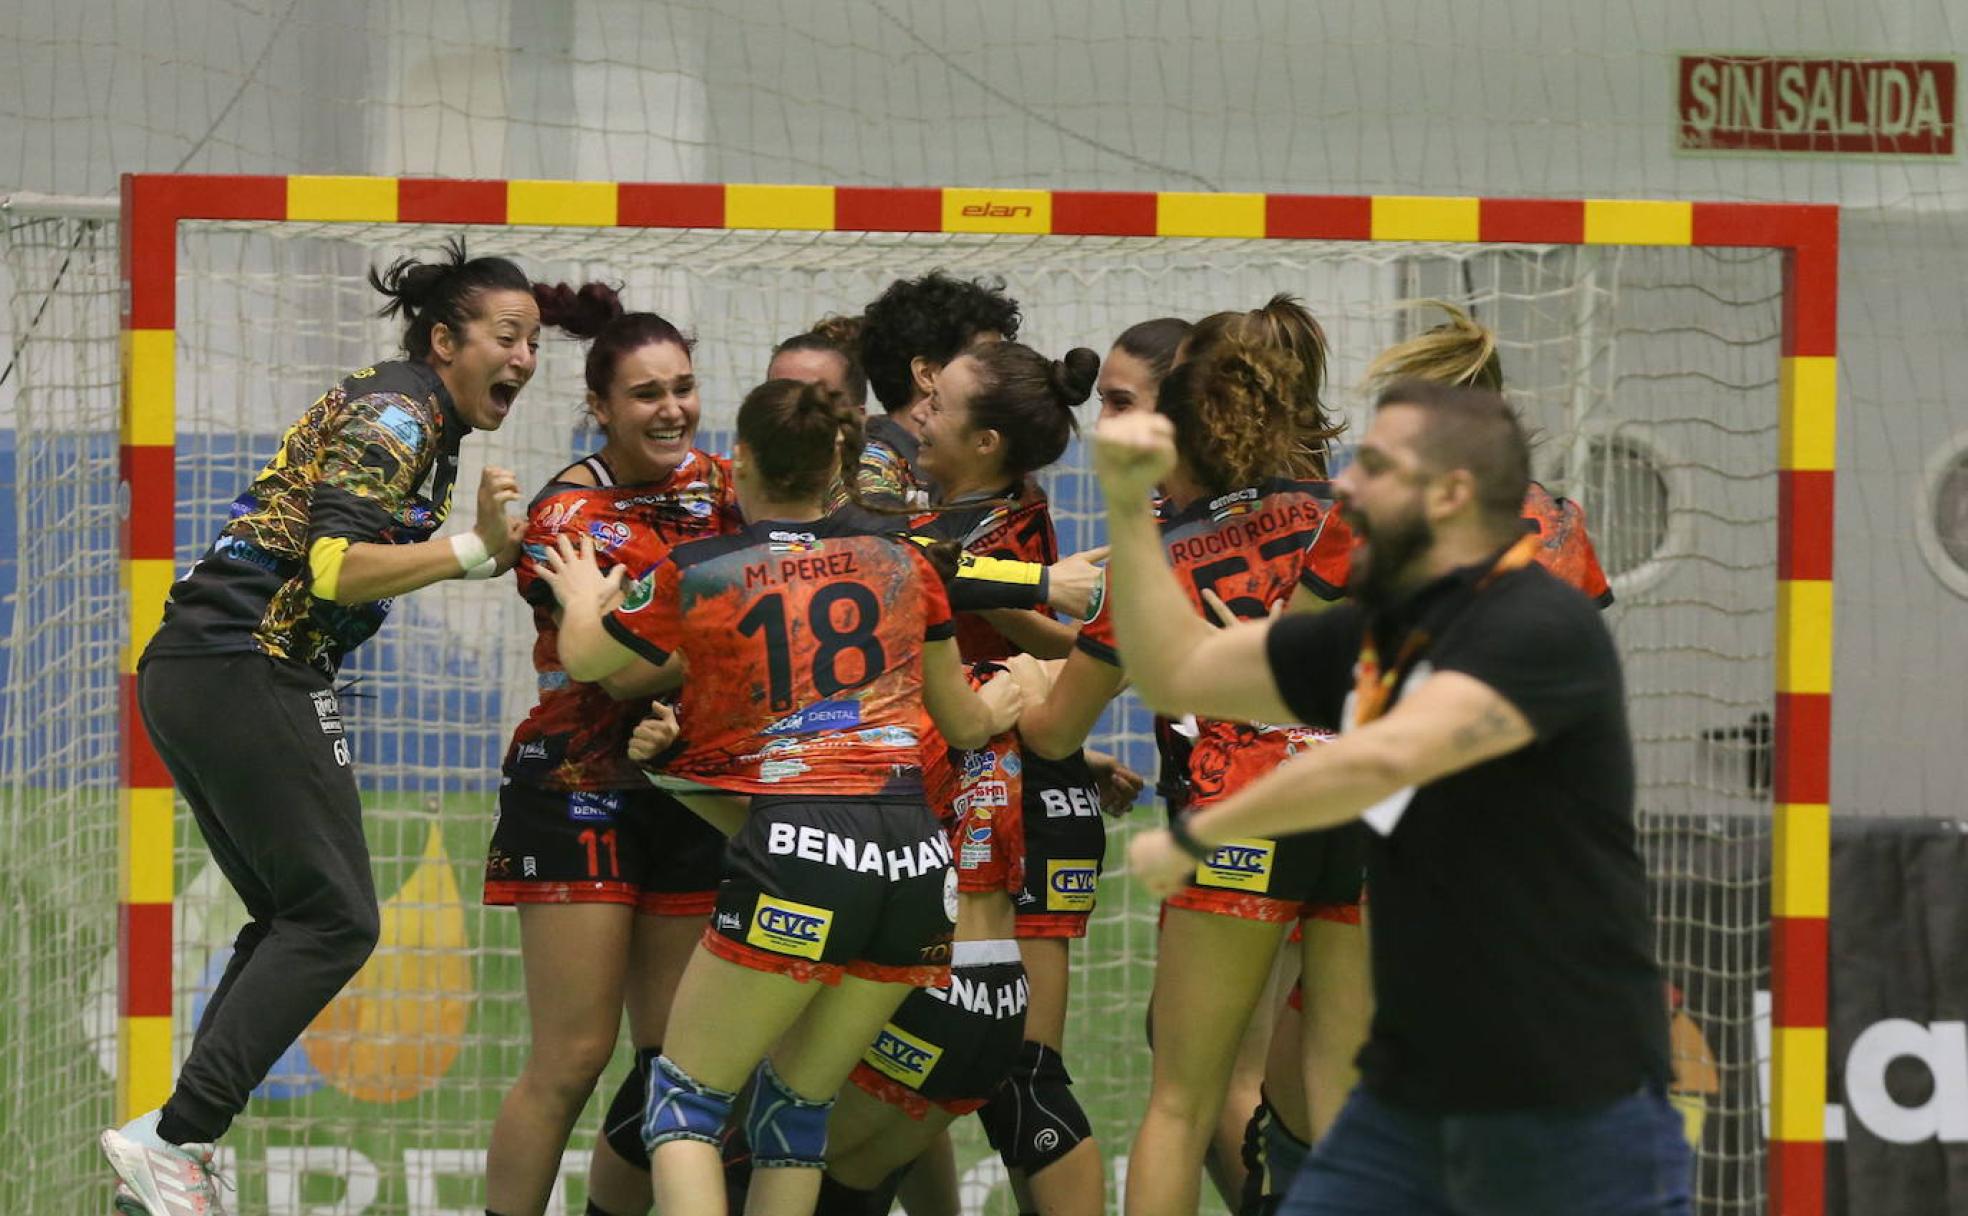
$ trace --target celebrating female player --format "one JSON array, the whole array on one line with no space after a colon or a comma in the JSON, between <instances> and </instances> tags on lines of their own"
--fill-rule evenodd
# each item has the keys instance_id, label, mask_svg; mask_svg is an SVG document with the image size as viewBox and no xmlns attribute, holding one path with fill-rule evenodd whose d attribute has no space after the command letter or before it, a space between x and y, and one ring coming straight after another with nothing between
<instances>
[{"instance_id":1,"label":"celebrating female player","mask_svg":"<svg viewBox=\"0 0 1968 1216\"><path fill-rule=\"evenodd\" d=\"M1104 418L1139 409L1153 411L1157 408L1160 385L1174 365L1176 355L1194 327L1189 322L1175 317L1163 317L1133 324L1116 339L1099 371L1095 387L1101 403L1100 417Z\"/></svg>"},{"instance_id":2,"label":"celebrating female player","mask_svg":"<svg viewBox=\"0 0 1968 1216\"><path fill-rule=\"evenodd\" d=\"M1254 1010L1227 1083L1224 1107L1206 1153L1205 1166L1221 1197L1234 1211L1246 1188L1243 1145L1252 1113L1259 1108L1267 1051L1273 1040L1272 1001L1263 1001ZM1137 410L1156 411L1161 383L1172 368L1179 349L1194 328L1188 321L1167 317L1137 323L1121 333L1103 363L1097 385L1103 419ZM1189 802L1188 765L1195 728L1193 718L1177 723L1157 715L1153 725L1159 760L1156 790L1171 815L1180 813ZM1296 976L1296 952L1288 949L1280 964Z\"/></svg>"},{"instance_id":3,"label":"celebrating female player","mask_svg":"<svg viewBox=\"0 0 1968 1216\"><path fill-rule=\"evenodd\" d=\"M652 1064L644 1135L664 1216L725 1211L718 1142L741 1085L751 1084L744 1127L756 1170L747 1203L753 1213L810 1212L816 1198L833 1096L909 990L947 976L956 882L949 843L923 800L920 727L923 712L955 746L976 747L1014 721L1021 697L1010 680L973 692L962 675L941 582L918 547L821 514L830 480L859 457L860 415L838 395L808 384L774 380L750 392L738 413L734 476L746 526L740 533L681 545L604 619L600 609L623 579L601 575L585 539L578 550L561 538L543 573L563 605L559 654L571 677L601 680L642 658L690 664L680 707L681 751L665 768L677 780L753 798L730 848L712 922L688 965L674 1002L665 1052Z\"/></svg>"},{"instance_id":4,"label":"celebrating female player","mask_svg":"<svg viewBox=\"0 0 1968 1216\"><path fill-rule=\"evenodd\" d=\"M670 998L715 900L724 838L670 795L654 788L625 756L625 743L647 705L653 670L640 663L595 684L572 681L558 661L556 608L550 588L538 578L535 559L560 536L588 537L600 564L641 574L684 540L728 532L738 525L728 465L693 446L701 410L689 340L656 313L625 313L613 289L592 283L576 294L564 285L552 291L565 316L558 327L590 342L586 358L586 410L606 440L598 451L558 472L533 500L516 580L534 611L539 702L515 731L505 759L499 814L486 863L485 902L518 905L531 1038L527 1061L494 1122L487 1162L487 1211L505 1216L541 1213L548 1200L571 1128L612 1053L626 1002L638 1062L612 1103L591 1172L590 1197L604 1211L642 1211L649 1202L647 1158L640 1139L646 1066L660 1051Z\"/></svg>"},{"instance_id":5,"label":"celebrating female player","mask_svg":"<svg viewBox=\"0 0 1968 1216\"><path fill-rule=\"evenodd\" d=\"M1085 934L1105 845L1096 780L1079 748L1047 760L1007 739L1002 750L1009 777L982 782L987 797L1018 788L1024 828L1015 929L1031 991L1022 1047L1003 1087L980 1114L993 1145L1041 1212L1098 1212L1104 1191L1098 1150L1062 1059L1069 967L1068 942ZM921 435L920 466L939 494L939 512L918 520L919 531L959 540L970 554L1050 562L1057 556L1047 501L1031 475L1062 456L1074 430L1072 409L1087 398L1099 371L1098 357L1078 348L1057 363L1019 343L1004 342L973 347L942 368L930 397ZM1020 651L1053 658L1069 653L1075 630L1037 612L1004 612L959 618L958 638L967 662L998 661Z\"/></svg>"},{"instance_id":6,"label":"celebrating female player","mask_svg":"<svg viewBox=\"0 0 1968 1216\"><path fill-rule=\"evenodd\" d=\"M1202 1161L1249 1012L1260 997L1289 922L1306 921L1305 964L1322 978L1315 1015L1307 1020L1306 1063L1315 1093L1331 1096L1334 1111L1350 1080L1351 1050L1364 1034L1367 978L1357 912L1361 867L1356 837L1330 834L1285 840L1247 840L1217 851L1166 906L1152 1008L1154 1071L1148 1110L1130 1156L1129 1213L1194 1211ZM1251 313L1220 313L1199 323L1185 344L1184 359L1161 385L1157 409L1175 423L1182 459L1164 487L1163 544L1189 579L1193 603L1201 610L1208 592L1240 618L1263 618L1303 587L1325 590L1319 547L1329 510L1317 487L1293 479L1334 430L1313 407L1323 370L1323 342L1313 318L1285 296ZM1108 616L1089 621L1050 696L1020 721L1028 749L1047 756L1078 745L1123 679ZM1303 727L1201 721L1188 764L1190 796L1196 805L1218 800L1323 736Z\"/></svg>"},{"instance_id":7,"label":"celebrating female player","mask_svg":"<svg viewBox=\"0 0 1968 1216\"><path fill-rule=\"evenodd\" d=\"M1275 1029L1259 1102L1244 1135L1245 1161L1252 1166L1240 1208L1244 1216L1266 1216L1276 1210L1315 1138L1298 1065L1301 990L1294 989ZM1504 391L1504 383L1495 334L1455 305L1435 299L1417 302L1447 312L1448 320L1379 353L1368 367L1363 387L1370 400L1384 386L1408 379ZM1542 538L1534 559L1603 606L1612 603L1612 591L1597 558L1580 507L1532 481L1523 506L1524 523Z\"/></svg>"},{"instance_id":8,"label":"celebrating female player","mask_svg":"<svg viewBox=\"0 0 1968 1216\"><path fill-rule=\"evenodd\" d=\"M400 259L369 282L389 300L382 314L404 318L403 358L365 367L322 395L285 434L273 458L236 500L212 547L169 592L162 626L144 650L137 695L147 729L220 867L252 916L205 1011L172 1094L163 1107L101 1136L102 1147L124 1183L152 1216L218 1212L209 1153L277 1059L364 963L377 941L380 923L349 745L332 682L343 656L378 630L393 598L451 577L487 577L510 567L518 552L520 524L504 512L519 492L512 473L488 466L478 485L474 528L428 544L449 513L460 442L474 429L497 430L533 373L542 310L524 273L502 257L471 257L459 241L437 262Z\"/></svg>"}]
</instances>

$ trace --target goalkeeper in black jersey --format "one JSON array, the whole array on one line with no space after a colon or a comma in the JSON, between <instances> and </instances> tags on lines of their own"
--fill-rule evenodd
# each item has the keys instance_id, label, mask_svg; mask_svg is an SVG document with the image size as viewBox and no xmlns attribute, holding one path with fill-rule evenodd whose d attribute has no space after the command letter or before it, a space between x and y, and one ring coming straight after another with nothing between
<instances>
[{"instance_id":1,"label":"goalkeeper in black jersey","mask_svg":"<svg viewBox=\"0 0 1968 1216\"><path fill-rule=\"evenodd\" d=\"M389 299L383 315L404 317L404 358L357 371L319 398L286 433L271 461L235 501L216 541L170 591L162 624L139 662L138 702L149 735L188 804L217 864L252 916L206 1007L172 1093L165 1105L100 1138L123 1183L118 1207L155 1216L207 1216L220 1210L209 1168L212 1147L279 1057L358 971L378 941L379 919L348 739L331 682L345 654L377 631L394 597L446 579L500 574L516 557L520 523L505 513L519 489L511 472L488 467L477 486L475 525L441 543L429 543L450 512L460 442L474 430L497 430L534 371L541 310L525 273L503 258L469 258L461 242L435 263L401 259L370 282Z\"/></svg>"}]
</instances>

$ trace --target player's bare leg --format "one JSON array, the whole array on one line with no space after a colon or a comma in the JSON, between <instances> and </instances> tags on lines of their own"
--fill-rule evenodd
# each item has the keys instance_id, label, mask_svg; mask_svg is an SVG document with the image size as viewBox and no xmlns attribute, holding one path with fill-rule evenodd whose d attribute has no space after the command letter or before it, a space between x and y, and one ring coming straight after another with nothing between
<instances>
[{"instance_id":1,"label":"player's bare leg","mask_svg":"<svg viewBox=\"0 0 1968 1216\"><path fill-rule=\"evenodd\" d=\"M1240 1044L1226 1090L1226 1096L1205 1159L1205 1167L1225 1207L1233 1213L1239 1211L1247 1176L1242 1150L1248 1123L1261 1101L1265 1073L1280 1009L1300 965L1296 953L1288 949L1279 951L1267 989L1255 1008Z\"/></svg>"},{"instance_id":2,"label":"player's bare leg","mask_svg":"<svg viewBox=\"0 0 1968 1216\"><path fill-rule=\"evenodd\" d=\"M935 1149L939 1142L948 1144L947 1131L955 1116L933 1105L920 1120L850 1084L842 1086L829 1127L827 1174L842 1185L865 1192L878 1190L895 1170L912 1164L911 1177L927 1165L932 1189L936 1179ZM919 1198L931 1201L921 1211L904 1200L905 1210L912 1216L954 1216L955 1210L926 1189ZM954 1195L954 1175L949 1189Z\"/></svg>"},{"instance_id":3,"label":"player's bare leg","mask_svg":"<svg viewBox=\"0 0 1968 1216\"><path fill-rule=\"evenodd\" d=\"M1303 1019L1300 1042L1309 1132L1305 1142L1315 1146L1335 1119L1358 1079L1355 1060L1369 1033L1373 1007L1371 973L1366 926L1314 918L1303 921Z\"/></svg>"},{"instance_id":4,"label":"player's bare leg","mask_svg":"<svg viewBox=\"0 0 1968 1216\"><path fill-rule=\"evenodd\" d=\"M879 983L845 975L839 986L823 991L771 1052L772 1067L789 1090L808 1101L832 1099L843 1090L852 1069L912 989L905 984ZM755 1165L746 1205L746 1216L809 1216L818 1196L822 1170L815 1168L771 1168Z\"/></svg>"},{"instance_id":5,"label":"player's bare leg","mask_svg":"<svg viewBox=\"0 0 1968 1216\"><path fill-rule=\"evenodd\" d=\"M909 991L906 985L873 983L846 976L834 989L723 960L700 947L694 951L675 998L664 1056L703 1090L736 1096L768 1053L781 1081L797 1095L820 1101L836 1095L855 1063ZM694 1139L674 1139L658 1145L652 1154L652 1176L659 1210L663 1216L724 1216L726 1204L722 1162L717 1145ZM745 1210L755 1216L781 1212L810 1213L819 1184L819 1169L755 1168ZM730 1010L746 1010L743 1018L730 1017Z\"/></svg>"},{"instance_id":6,"label":"player's bare leg","mask_svg":"<svg viewBox=\"0 0 1968 1216\"><path fill-rule=\"evenodd\" d=\"M1089 1138L1043 1169L1029 1175L1020 1169L1011 1172L1011 1181L1021 1212L1035 1212L1043 1216L1098 1216L1105 1211L1105 1180L1098 1142ZM1065 1023L1070 986L1070 941L1062 938L1021 938L1019 944L1030 991L1024 1038L1041 1044L1064 1058Z\"/></svg>"},{"instance_id":7,"label":"player's bare leg","mask_svg":"<svg viewBox=\"0 0 1968 1216\"><path fill-rule=\"evenodd\" d=\"M630 962L625 994L632 1040L638 1051L662 1046L677 985L705 926L703 916L636 916L630 946ZM588 1179L589 1202L611 1216L641 1216L649 1210L653 1197L649 1169L623 1158L605 1133L594 1145ZM627 1133L640 1138L640 1119Z\"/></svg>"},{"instance_id":8,"label":"player's bare leg","mask_svg":"<svg viewBox=\"0 0 1968 1216\"><path fill-rule=\"evenodd\" d=\"M1250 1013L1263 994L1286 926L1170 907L1162 929L1152 1004L1153 1072L1148 1107L1130 1153L1126 1216L1193 1216L1198 1207L1202 1160L1224 1102L1224 1090Z\"/></svg>"},{"instance_id":9,"label":"player's bare leg","mask_svg":"<svg viewBox=\"0 0 1968 1216\"><path fill-rule=\"evenodd\" d=\"M907 1216L959 1216L961 1209L960 1183L953 1143L947 1129L953 1119L941 1118L941 1128L917 1156L898 1186L896 1197ZM932 1111L925 1121L936 1120L944 1113Z\"/></svg>"},{"instance_id":10,"label":"player's bare leg","mask_svg":"<svg viewBox=\"0 0 1968 1216\"><path fill-rule=\"evenodd\" d=\"M520 1075L502 1103L492 1131L487 1158L486 1207L503 1216L535 1216L545 1210L571 1129L613 1052L619 1029L634 909L616 904L521 904L518 909L530 1029L529 1053Z\"/></svg>"}]
</instances>

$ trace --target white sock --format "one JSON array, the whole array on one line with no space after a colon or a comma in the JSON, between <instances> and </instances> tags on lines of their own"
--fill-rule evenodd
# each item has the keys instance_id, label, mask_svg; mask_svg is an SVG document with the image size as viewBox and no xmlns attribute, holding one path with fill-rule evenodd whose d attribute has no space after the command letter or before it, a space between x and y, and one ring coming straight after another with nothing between
<instances>
[{"instance_id":1,"label":"white sock","mask_svg":"<svg viewBox=\"0 0 1968 1216\"><path fill-rule=\"evenodd\" d=\"M119 1129L120 1134L131 1141L149 1148L176 1149L180 1147L162 1139L157 1130L161 1115L161 1109L151 1111L136 1118Z\"/></svg>"}]
</instances>

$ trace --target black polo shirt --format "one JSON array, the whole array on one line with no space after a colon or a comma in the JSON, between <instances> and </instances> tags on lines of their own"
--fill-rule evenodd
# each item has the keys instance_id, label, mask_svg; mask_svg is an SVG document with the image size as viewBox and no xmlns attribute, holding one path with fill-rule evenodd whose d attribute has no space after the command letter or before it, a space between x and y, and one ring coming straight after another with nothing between
<instances>
[{"instance_id":1,"label":"black polo shirt","mask_svg":"<svg viewBox=\"0 0 1968 1216\"><path fill-rule=\"evenodd\" d=\"M1368 869L1376 1011L1370 1038L1359 1059L1364 1085L1396 1105L1441 1113L1575 1105L1607 1101L1669 1076L1665 992L1652 952L1646 877L1635 839L1633 759L1617 651L1592 602L1536 564L1503 575L1478 592L1487 563L1437 579L1375 625L1380 655L1392 662L1408 629L1421 623L1435 639L1395 696L1435 671L1464 672L1508 699L1532 725L1537 738L1522 749L1421 787L1388 835L1372 833ZM1307 723L1339 723L1362 636L1362 610L1351 601L1319 615L1284 617L1269 632L1268 658L1285 702Z\"/></svg>"}]
</instances>

